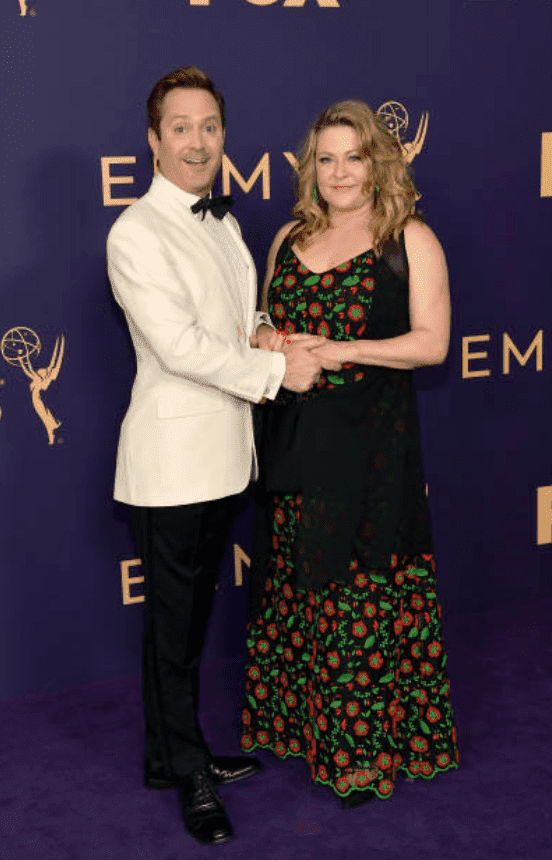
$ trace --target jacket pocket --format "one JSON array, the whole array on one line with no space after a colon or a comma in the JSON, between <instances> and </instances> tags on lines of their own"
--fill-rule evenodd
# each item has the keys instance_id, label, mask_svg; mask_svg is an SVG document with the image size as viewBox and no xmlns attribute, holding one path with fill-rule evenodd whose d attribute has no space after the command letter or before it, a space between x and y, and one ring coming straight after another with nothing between
<instances>
[{"instance_id":1,"label":"jacket pocket","mask_svg":"<svg viewBox=\"0 0 552 860\"><path fill-rule=\"evenodd\" d=\"M223 404L219 392L215 390L208 390L204 392L193 391L185 394L180 392L176 395L169 393L157 397L157 415L159 419L182 418L191 416L217 412L223 410Z\"/></svg>"}]
</instances>

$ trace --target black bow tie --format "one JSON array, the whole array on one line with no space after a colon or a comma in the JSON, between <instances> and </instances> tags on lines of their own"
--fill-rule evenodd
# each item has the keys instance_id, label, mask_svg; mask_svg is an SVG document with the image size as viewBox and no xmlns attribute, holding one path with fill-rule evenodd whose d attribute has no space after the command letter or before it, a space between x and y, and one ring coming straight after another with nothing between
<instances>
[{"instance_id":1,"label":"black bow tie","mask_svg":"<svg viewBox=\"0 0 552 860\"><path fill-rule=\"evenodd\" d=\"M233 204L233 197L227 196L212 197L206 196L200 199L191 206L191 210L194 214L202 212L202 221L205 217L206 212L210 209L214 217L220 220L225 216Z\"/></svg>"}]
</instances>

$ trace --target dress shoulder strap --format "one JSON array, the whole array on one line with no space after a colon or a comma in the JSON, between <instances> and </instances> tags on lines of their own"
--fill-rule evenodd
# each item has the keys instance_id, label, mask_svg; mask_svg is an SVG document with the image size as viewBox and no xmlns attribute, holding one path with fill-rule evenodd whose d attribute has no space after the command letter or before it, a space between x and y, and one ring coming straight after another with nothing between
<instances>
[{"instance_id":1,"label":"dress shoulder strap","mask_svg":"<svg viewBox=\"0 0 552 860\"><path fill-rule=\"evenodd\" d=\"M409 277L409 266L404 237L404 231L401 231L398 243L391 234L382 246L382 258L394 274L401 280L408 283Z\"/></svg>"},{"instance_id":2,"label":"dress shoulder strap","mask_svg":"<svg viewBox=\"0 0 552 860\"><path fill-rule=\"evenodd\" d=\"M282 263L290 247L289 238L289 232L284 238L281 243L276 256L275 263L275 269Z\"/></svg>"}]
</instances>

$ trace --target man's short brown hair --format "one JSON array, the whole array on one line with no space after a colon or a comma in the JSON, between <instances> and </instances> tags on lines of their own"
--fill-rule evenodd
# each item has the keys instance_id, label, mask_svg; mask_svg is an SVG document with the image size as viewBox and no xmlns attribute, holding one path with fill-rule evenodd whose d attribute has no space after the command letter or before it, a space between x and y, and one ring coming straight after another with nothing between
<instances>
[{"instance_id":1,"label":"man's short brown hair","mask_svg":"<svg viewBox=\"0 0 552 860\"><path fill-rule=\"evenodd\" d=\"M153 88L147 100L147 109L149 125L155 132L158 138L162 138L160 129L163 101L167 93L176 88L203 89L210 93L218 104L223 130L225 126L225 104L223 96L215 87L211 79L199 68L192 66L187 66L170 72L157 82Z\"/></svg>"}]
</instances>

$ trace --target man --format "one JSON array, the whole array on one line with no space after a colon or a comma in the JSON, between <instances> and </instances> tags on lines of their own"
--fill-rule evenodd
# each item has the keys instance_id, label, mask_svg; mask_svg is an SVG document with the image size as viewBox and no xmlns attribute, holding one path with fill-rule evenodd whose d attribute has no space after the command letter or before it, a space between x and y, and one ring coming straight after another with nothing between
<instances>
[{"instance_id":1,"label":"man","mask_svg":"<svg viewBox=\"0 0 552 860\"><path fill-rule=\"evenodd\" d=\"M224 100L209 78L197 68L187 67L168 74L156 84L148 100L149 141L158 171L148 192L119 216L108 237L108 269L115 296L125 313L137 355L137 373L128 410L121 428L115 483L115 498L131 507L133 527L144 565L146 589L143 672L146 728L145 779L148 788L179 788L186 828L198 840L211 845L231 839L231 826L215 786L251 776L261 768L256 758L212 756L198 723L198 668L215 590L216 577L236 498L247 487L252 471L256 472L250 403L274 397L281 385L300 393L311 388L322 366L309 351L321 339L297 335L285 352L269 350L275 336L267 315L256 313L256 280L253 262L232 216L207 196L221 164L225 132Z\"/></svg>"}]
</instances>

